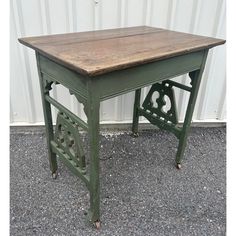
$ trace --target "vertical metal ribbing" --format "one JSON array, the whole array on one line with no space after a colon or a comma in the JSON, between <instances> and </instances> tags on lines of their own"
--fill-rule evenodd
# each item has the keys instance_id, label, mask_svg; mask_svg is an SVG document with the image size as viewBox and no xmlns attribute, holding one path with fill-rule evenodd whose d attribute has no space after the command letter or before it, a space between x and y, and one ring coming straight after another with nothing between
<instances>
[{"instance_id":1,"label":"vertical metal ribbing","mask_svg":"<svg viewBox=\"0 0 236 236\"><path fill-rule=\"evenodd\" d=\"M67 19L67 32L76 32L77 30L76 12L76 1L72 0L73 1L69 1L65 0L65 4ZM70 107L73 112L77 115L81 117L81 109L79 109L79 105L77 99L74 97L76 96L70 96Z\"/></svg>"},{"instance_id":2,"label":"vertical metal ribbing","mask_svg":"<svg viewBox=\"0 0 236 236\"><path fill-rule=\"evenodd\" d=\"M32 86L32 75L29 63L29 56L27 50L29 49L24 48L21 46L19 46L19 50L21 59L21 61L25 63L22 66L24 75L23 79L25 79L22 84L24 88L24 95L27 97L25 98L27 105L27 113L30 122L32 123L36 122L36 119L35 114L36 116L35 108L35 104ZM17 37L20 37L25 36L25 28L23 20L23 16L21 4L21 1L13 1L12 3L11 1L12 12L14 20L14 25L15 23L16 29Z\"/></svg>"},{"instance_id":3,"label":"vertical metal ribbing","mask_svg":"<svg viewBox=\"0 0 236 236\"><path fill-rule=\"evenodd\" d=\"M148 26L152 25L151 24L151 22L153 14L153 0L147 0L147 4L145 14L144 24Z\"/></svg>"},{"instance_id":4,"label":"vertical metal ribbing","mask_svg":"<svg viewBox=\"0 0 236 236\"><path fill-rule=\"evenodd\" d=\"M121 95L121 96L115 98L115 114L116 120L120 121L124 120L124 115L125 99L125 95ZM128 1L123 0L119 0L118 9L119 7L119 27L123 27L127 26L127 12L128 4L127 6Z\"/></svg>"},{"instance_id":5,"label":"vertical metal ribbing","mask_svg":"<svg viewBox=\"0 0 236 236\"><path fill-rule=\"evenodd\" d=\"M221 89L220 97L220 101L217 108L217 119L223 120L225 119L224 114L225 116L226 98L226 76L225 74L223 81L223 85ZM219 22L219 26L216 33L217 37L221 38L222 36L225 37L226 29L225 30L226 12L226 5L225 0L223 6L221 10L222 10L222 14L220 16Z\"/></svg>"},{"instance_id":6,"label":"vertical metal ribbing","mask_svg":"<svg viewBox=\"0 0 236 236\"><path fill-rule=\"evenodd\" d=\"M44 0L40 1L40 10L42 14L41 15L41 23L43 27L44 34L50 34L52 33L52 29L50 17L50 6L48 0ZM55 85L53 85L52 88L52 95L56 100L57 98L57 89ZM53 120L55 120L57 112L57 111L54 107L52 110L52 114Z\"/></svg>"},{"instance_id":7,"label":"vertical metal ribbing","mask_svg":"<svg viewBox=\"0 0 236 236\"><path fill-rule=\"evenodd\" d=\"M212 86L209 86L209 85L213 79L214 78L209 76L212 72L214 69L214 65L216 61L215 52L217 50L213 49L209 54L208 61L208 65L204 74L205 79L206 78L203 82L201 88L199 103L197 114L197 119L199 119L200 120L205 118L205 116L207 108L207 102L209 97L210 91L212 88ZM223 9L224 9L222 4L225 2L221 1L218 1L217 6L215 17L216 21L215 21L213 26L211 35L214 37L216 37L220 24L219 25L221 16L219 17L216 16L222 15L224 11Z\"/></svg>"},{"instance_id":8,"label":"vertical metal ribbing","mask_svg":"<svg viewBox=\"0 0 236 236\"><path fill-rule=\"evenodd\" d=\"M199 19L200 8L201 6L200 1L194 1L192 5L192 13L191 20L189 25L189 29L188 29L190 33L194 33L194 32L196 29ZM184 113L187 103L187 93L182 90L179 91L178 107L179 113L179 117L184 117ZM181 82L182 84L186 84L188 75L184 75L182 78Z\"/></svg>"},{"instance_id":9,"label":"vertical metal ribbing","mask_svg":"<svg viewBox=\"0 0 236 236\"><path fill-rule=\"evenodd\" d=\"M96 30L101 30L102 28L102 1L100 0L93 0L93 29ZM101 103L100 106L100 112L101 122L103 119L103 113L104 107L103 109L104 103Z\"/></svg>"},{"instance_id":10,"label":"vertical metal ribbing","mask_svg":"<svg viewBox=\"0 0 236 236\"><path fill-rule=\"evenodd\" d=\"M148 0L147 2L146 0L144 19L143 18L144 24L144 25L148 25L147 26L151 25L151 21L153 12L153 0ZM146 87L141 90L141 94L139 100L142 101L143 101L144 97L147 95L148 91L150 88L150 86ZM140 120L143 120L146 119L142 116L141 115Z\"/></svg>"},{"instance_id":11,"label":"vertical metal ribbing","mask_svg":"<svg viewBox=\"0 0 236 236\"><path fill-rule=\"evenodd\" d=\"M225 97L226 89L226 78L224 78L224 80L220 96L220 102L218 106L217 113L217 118L221 120L225 118L223 116L225 105L226 107L226 95Z\"/></svg>"},{"instance_id":12,"label":"vertical metal ribbing","mask_svg":"<svg viewBox=\"0 0 236 236\"><path fill-rule=\"evenodd\" d=\"M175 17L177 5L178 4L178 0L169 0L168 14L167 23L168 29L174 30L172 29L174 29Z\"/></svg>"}]
</instances>

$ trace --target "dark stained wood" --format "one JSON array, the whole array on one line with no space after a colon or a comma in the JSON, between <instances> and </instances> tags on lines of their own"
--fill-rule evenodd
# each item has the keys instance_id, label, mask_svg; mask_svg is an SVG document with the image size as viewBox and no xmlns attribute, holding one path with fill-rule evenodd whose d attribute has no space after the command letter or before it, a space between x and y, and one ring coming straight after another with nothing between
<instances>
[{"instance_id":1,"label":"dark stained wood","mask_svg":"<svg viewBox=\"0 0 236 236\"><path fill-rule=\"evenodd\" d=\"M80 73L85 75L94 76L117 70L123 69L142 64L192 52L211 48L218 45L224 44L225 40L218 39L200 36L144 26L134 27L106 30L64 34L22 38L18 40L23 44L41 53L54 61Z\"/></svg>"}]
</instances>

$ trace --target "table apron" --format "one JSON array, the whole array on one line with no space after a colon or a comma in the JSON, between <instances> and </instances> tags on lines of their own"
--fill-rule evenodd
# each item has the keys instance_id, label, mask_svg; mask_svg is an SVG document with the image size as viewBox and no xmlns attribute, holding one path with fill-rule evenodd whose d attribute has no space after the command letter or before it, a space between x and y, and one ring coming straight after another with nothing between
<instances>
[{"instance_id":1,"label":"table apron","mask_svg":"<svg viewBox=\"0 0 236 236\"><path fill-rule=\"evenodd\" d=\"M82 75L63 66L59 64L40 54L39 53L38 59L40 70L42 74L44 79L55 82L61 84L70 90L70 93L78 95L81 97L81 101L86 100L87 100L88 96L88 91L87 86L88 78L86 78Z\"/></svg>"},{"instance_id":2,"label":"table apron","mask_svg":"<svg viewBox=\"0 0 236 236\"><path fill-rule=\"evenodd\" d=\"M45 80L47 80L59 83L68 88L71 93L76 95L77 99L84 104L88 99L88 94L93 93L97 95L101 101L106 100L119 95L127 93L136 89L140 88L171 78L193 71L200 69L205 55L205 50L201 51L194 52L166 59L126 69L115 71L94 77L90 77L82 75L59 64L42 55L39 55L38 60L40 66L40 70ZM92 88L96 88L96 91L89 91L94 89Z\"/></svg>"},{"instance_id":3,"label":"table apron","mask_svg":"<svg viewBox=\"0 0 236 236\"><path fill-rule=\"evenodd\" d=\"M134 90L140 88L150 85L163 80L185 74L189 72L194 71L201 68L205 53L205 50L202 51L200 51L163 60L123 70L117 71L99 76L96 79L92 77L92 79L96 85L97 92L99 93L101 100L105 100Z\"/></svg>"}]
</instances>

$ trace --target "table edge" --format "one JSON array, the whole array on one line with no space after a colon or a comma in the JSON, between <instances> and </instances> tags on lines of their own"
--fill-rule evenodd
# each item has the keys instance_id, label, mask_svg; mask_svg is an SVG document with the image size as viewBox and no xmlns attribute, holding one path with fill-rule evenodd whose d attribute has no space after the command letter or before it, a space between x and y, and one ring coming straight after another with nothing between
<instances>
[{"instance_id":1,"label":"table edge","mask_svg":"<svg viewBox=\"0 0 236 236\"><path fill-rule=\"evenodd\" d=\"M123 64L118 64L118 65L105 68L89 70L87 70L65 61L44 51L37 47L23 40L26 38L30 38L28 37L18 38L18 41L22 44L30 48L43 55L51 60L56 62L61 65L72 70L85 76L91 77L95 77L99 75L106 74L114 71L121 70L149 63L166 59L177 56L183 55L194 52L213 48L214 47L225 44L226 40L225 39L221 39L204 36L201 37L203 37L210 38L216 40L216 42L206 45L193 48L190 50L184 50L186 51L180 50L175 52L171 54L163 54L162 56L154 57L142 60L133 61L129 63ZM148 28L161 29L163 28L158 28L146 26ZM92 31L85 31L88 32L94 32ZM174 31L177 32L179 31Z\"/></svg>"}]
</instances>

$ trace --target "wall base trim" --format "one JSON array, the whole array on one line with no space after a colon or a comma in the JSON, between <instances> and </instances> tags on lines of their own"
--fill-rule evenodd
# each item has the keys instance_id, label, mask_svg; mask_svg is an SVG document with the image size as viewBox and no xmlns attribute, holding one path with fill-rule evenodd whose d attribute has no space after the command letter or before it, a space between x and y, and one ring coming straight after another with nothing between
<instances>
[{"instance_id":1,"label":"wall base trim","mask_svg":"<svg viewBox=\"0 0 236 236\"><path fill-rule=\"evenodd\" d=\"M44 131L44 122L40 122L31 124L32 123L16 122L18 123L14 123L10 124L11 132L38 132L42 132L43 129ZM131 122L120 122L114 121L116 122L101 122L100 125L100 130L103 131L131 131ZM203 121L198 120L194 120L191 125L191 127L225 127L227 123L226 120L201 120ZM141 130L158 129L158 128L148 122L144 121L140 121L139 125L139 129ZM180 126L182 123L184 122L180 122Z\"/></svg>"}]
</instances>

